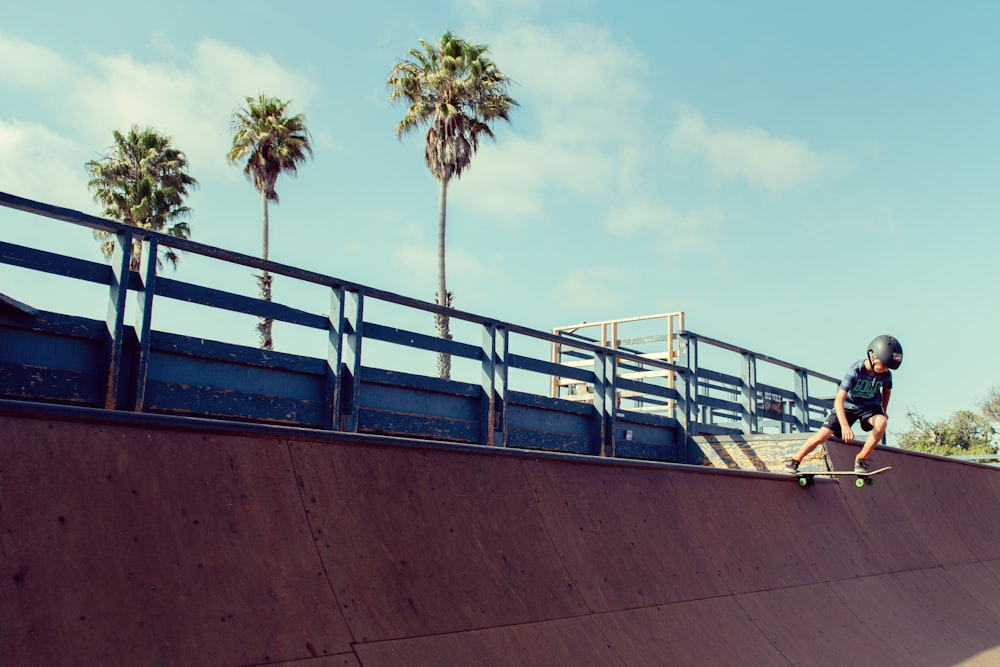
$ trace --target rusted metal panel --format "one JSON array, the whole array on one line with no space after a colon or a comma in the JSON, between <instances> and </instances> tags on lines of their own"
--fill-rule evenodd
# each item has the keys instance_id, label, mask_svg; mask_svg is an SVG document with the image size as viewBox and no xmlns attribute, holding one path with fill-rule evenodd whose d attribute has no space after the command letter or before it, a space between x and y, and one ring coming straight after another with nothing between
<instances>
[{"instance_id":1,"label":"rusted metal panel","mask_svg":"<svg viewBox=\"0 0 1000 667\"><path fill-rule=\"evenodd\" d=\"M20 317L37 317L39 313L38 310L24 303L10 297L0 292L0 315Z\"/></svg>"},{"instance_id":2,"label":"rusted metal panel","mask_svg":"<svg viewBox=\"0 0 1000 667\"><path fill-rule=\"evenodd\" d=\"M589 434L579 434L560 432L556 432L549 430L538 430L511 426L507 428L505 446L529 450L549 451L570 454L595 455L593 439Z\"/></svg>"},{"instance_id":3,"label":"rusted metal panel","mask_svg":"<svg viewBox=\"0 0 1000 667\"><path fill-rule=\"evenodd\" d=\"M451 419L435 416L362 408L359 413L358 432L407 437L419 437L428 439L477 444L480 438L480 422L471 420Z\"/></svg>"},{"instance_id":4,"label":"rusted metal panel","mask_svg":"<svg viewBox=\"0 0 1000 667\"><path fill-rule=\"evenodd\" d=\"M878 466L892 466L894 470L864 493L845 494L856 520L873 540L883 543L886 554L909 569L965 563L1000 558L1000 523L996 519L996 504L989 501L992 481L997 478L997 471L972 464L956 462L891 448L878 447L871 456ZM828 445L832 461L838 469L849 469L859 448L857 444L836 443L831 441Z\"/></svg>"},{"instance_id":5,"label":"rusted metal panel","mask_svg":"<svg viewBox=\"0 0 1000 667\"><path fill-rule=\"evenodd\" d=\"M359 644L356 650L365 665L399 665L432 666L475 665L479 667L551 667L557 665L580 667L623 667L629 665L646 665L660 667L690 667L694 665L763 665L778 667L791 665L752 624L732 598L719 598L539 623L370 644Z\"/></svg>"},{"instance_id":6,"label":"rusted metal panel","mask_svg":"<svg viewBox=\"0 0 1000 667\"><path fill-rule=\"evenodd\" d=\"M894 469L868 488L826 480L804 490L785 475L402 440L0 401L0 655L13 664L309 664L375 667L406 665L730 665L995 665L1000 658L1000 560L995 557L999 532L975 527L1000 525L996 469L881 449L877 455ZM831 455L842 464L853 447L835 445ZM961 541L957 546L922 545L932 539ZM948 480L928 494L930 479Z\"/></svg>"},{"instance_id":7,"label":"rusted metal panel","mask_svg":"<svg viewBox=\"0 0 1000 667\"><path fill-rule=\"evenodd\" d=\"M840 485L828 481L804 490L787 475L773 476L773 483L764 483L754 475L720 476L723 472L699 467L694 473L672 475L670 481L675 490L676 502L671 508L688 523L687 534L708 556L714 568L732 594L813 584L827 580L866 575L882 571L883 564L873 557L844 500Z\"/></svg>"},{"instance_id":8,"label":"rusted metal panel","mask_svg":"<svg viewBox=\"0 0 1000 667\"><path fill-rule=\"evenodd\" d=\"M287 372L291 374L323 375L325 363L321 359L271 350L266 350L224 343L202 338L185 336L164 332L154 331L152 335L154 348L163 354L179 357L171 360L172 364L183 364L185 358L201 361L197 364L192 363L180 377L188 379L196 379L218 375L245 378L246 382L261 384L273 384L274 376L262 381L255 373L258 368ZM228 372L218 373L220 368Z\"/></svg>"},{"instance_id":9,"label":"rusted metal panel","mask_svg":"<svg viewBox=\"0 0 1000 667\"><path fill-rule=\"evenodd\" d=\"M325 406L318 400L298 399L280 393L272 394L238 391L228 387L210 386L199 386L187 383L167 382L149 380L146 388L145 411L204 417L232 419L318 428L321 424Z\"/></svg>"},{"instance_id":10,"label":"rusted metal panel","mask_svg":"<svg viewBox=\"0 0 1000 667\"><path fill-rule=\"evenodd\" d=\"M104 390L104 376L100 373L72 370L57 369L26 364L9 364L0 362L0 392L7 398L53 401L89 406L101 406Z\"/></svg>"},{"instance_id":11,"label":"rusted metal panel","mask_svg":"<svg viewBox=\"0 0 1000 667\"><path fill-rule=\"evenodd\" d=\"M638 466L619 470L611 476L603 466L581 462L557 466L541 461L524 465L529 488L549 526L549 536L589 609L598 612L628 609L726 595L731 591L707 553L696 544L697 524L685 520L669 469Z\"/></svg>"},{"instance_id":12,"label":"rusted metal panel","mask_svg":"<svg viewBox=\"0 0 1000 667\"><path fill-rule=\"evenodd\" d=\"M362 372L363 398L361 407L378 407L401 411L405 406L412 413L478 421L481 390L479 385L380 369L366 367Z\"/></svg>"},{"instance_id":13,"label":"rusted metal panel","mask_svg":"<svg viewBox=\"0 0 1000 667\"><path fill-rule=\"evenodd\" d=\"M596 455L601 453L595 446L595 439L599 444L600 440L595 433L595 428L602 424L597 417L598 411L594 406L558 398L551 398L512 391L507 394L505 446L532 449L543 449L568 453L589 454Z\"/></svg>"},{"instance_id":14,"label":"rusted metal panel","mask_svg":"<svg viewBox=\"0 0 1000 667\"><path fill-rule=\"evenodd\" d=\"M328 656L318 656L313 657L311 653L308 659L308 667L363 667L354 652ZM289 661L273 662L266 663L268 667L302 667L303 663L303 659L294 659Z\"/></svg>"},{"instance_id":15,"label":"rusted metal panel","mask_svg":"<svg viewBox=\"0 0 1000 667\"><path fill-rule=\"evenodd\" d=\"M774 646L769 636L752 623L735 598L725 596L704 600L692 600L664 606L648 607L599 616L600 625L623 665L686 667L697 665L758 665L772 667L782 667L793 664Z\"/></svg>"},{"instance_id":16,"label":"rusted metal panel","mask_svg":"<svg viewBox=\"0 0 1000 667\"><path fill-rule=\"evenodd\" d=\"M615 457L670 462L682 462L681 454L683 448L672 442L641 441L628 439L625 435L631 429L626 425L616 425L617 433L615 440Z\"/></svg>"},{"instance_id":17,"label":"rusted metal panel","mask_svg":"<svg viewBox=\"0 0 1000 667\"><path fill-rule=\"evenodd\" d=\"M378 369L364 369L359 397L357 428L358 432L437 439L480 444L482 430L481 387L470 383L449 382L440 379Z\"/></svg>"},{"instance_id":18,"label":"rusted metal panel","mask_svg":"<svg viewBox=\"0 0 1000 667\"><path fill-rule=\"evenodd\" d=\"M282 440L167 431L121 426L72 423L0 416L0 528L3 593L0 597L0 653L9 665L246 665L349 652L351 638L329 587L322 585L323 570L303 508L287 446Z\"/></svg>"},{"instance_id":19,"label":"rusted metal panel","mask_svg":"<svg viewBox=\"0 0 1000 667\"><path fill-rule=\"evenodd\" d=\"M842 667L846 665L868 665L882 667L913 667L914 663L898 653L875 631L853 614L852 610L836 592L837 583L823 583L738 595L734 601L746 612L748 624L770 639L776 651L791 665L815 667ZM735 662L730 664L767 664Z\"/></svg>"},{"instance_id":20,"label":"rusted metal panel","mask_svg":"<svg viewBox=\"0 0 1000 667\"><path fill-rule=\"evenodd\" d=\"M321 427L326 411L324 366L321 360L274 352L240 348L207 341L202 344L196 339L160 334L153 336L145 386L144 407L145 411L200 416L229 418L312 427Z\"/></svg>"},{"instance_id":21,"label":"rusted metal panel","mask_svg":"<svg viewBox=\"0 0 1000 667\"><path fill-rule=\"evenodd\" d=\"M62 333L53 330L53 325L44 319L20 320L14 321L9 318L0 318L0 396L46 401L57 401L86 405L103 405L106 390L107 370L104 360L106 348L104 328L101 323L92 322L90 326L76 326ZM60 318L58 326L69 318Z\"/></svg>"},{"instance_id":22,"label":"rusted metal panel","mask_svg":"<svg viewBox=\"0 0 1000 667\"><path fill-rule=\"evenodd\" d=\"M834 589L852 616L882 640L891 650L905 659L906 663L920 667L935 667L943 665L995 665L1000 654L997 628L1000 624L1000 618L990 613L960 590L935 587L936 592L914 590L911 579L916 578L928 585L944 573L937 568L902 574L891 574L839 582ZM964 610L958 618L951 619L944 617L947 608ZM975 614L983 614L978 620L972 620Z\"/></svg>"},{"instance_id":23,"label":"rusted metal panel","mask_svg":"<svg viewBox=\"0 0 1000 667\"><path fill-rule=\"evenodd\" d=\"M686 463L686 447L681 438L683 431L676 419L662 415L625 410L617 410L612 413L611 436L615 444L615 452L618 457L682 463Z\"/></svg>"},{"instance_id":24,"label":"rusted metal panel","mask_svg":"<svg viewBox=\"0 0 1000 667\"><path fill-rule=\"evenodd\" d=\"M292 452L319 552L324 559L325 569L356 642L370 642L525 623L585 614L587 610L566 573L532 497L525 493L520 458L402 447L363 448L299 442Z\"/></svg>"},{"instance_id":25,"label":"rusted metal panel","mask_svg":"<svg viewBox=\"0 0 1000 667\"><path fill-rule=\"evenodd\" d=\"M949 575L954 578L959 586L995 615L1000 617L1000 561L993 561L954 566L947 568Z\"/></svg>"},{"instance_id":26,"label":"rusted metal panel","mask_svg":"<svg viewBox=\"0 0 1000 667\"><path fill-rule=\"evenodd\" d=\"M575 667L621 667L625 665L608 636L604 635L598 623L590 616L574 619L564 619L547 623L504 627L458 633L401 639L393 642L357 644L357 654L364 665L408 665L426 667L451 667L457 665L474 665L478 667L551 667L557 665L571 665Z\"/></svg>"}]
</instances>

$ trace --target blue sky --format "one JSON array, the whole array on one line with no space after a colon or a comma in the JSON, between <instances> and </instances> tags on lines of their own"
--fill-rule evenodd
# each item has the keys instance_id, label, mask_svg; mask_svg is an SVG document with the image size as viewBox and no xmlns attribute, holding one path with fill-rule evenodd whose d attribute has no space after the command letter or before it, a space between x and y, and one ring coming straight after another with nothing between
<instances>
[{"instance_id":1,"label":"blue sky","mask_svg":"<svg viewBox=\"0 0 1000 667\"><path fill-rule=\"evenodd\" d=\"M1000 219L1000 46L995 37L1000 5L989 2L633 2L509 0L302 4L265 2L67 3L39 1L5 8L0 40L0 190L95 214L83 164L107 151L113 130L141 123L171 135L201 185L191 196L193 240L259 255L259 197L238 169L225 162L232 110L259 92L294 101L290 110L305 113L316 155L295 177L278 180L281 203L271 208L271 259L431 301L434 293L437 184L423 165L421 134L397 141L394 130L405 109L389 104L384 81L395 59L449 29L471 41L487 44L521 106L449 191L448 279L458 308L544 330L581 322L684 310L689 329L838 377L879 333L896 334L906 349L890 411L890 432L908 429L907 408L934 420L977 405L1000 380L1000 363L994 343L1000 318L992 304ZM89 237L24 228L0 211L0 235L21 242L40 234L59 251L99 260L97 246ZM8 271L2 291L38 302ZM197 265L185 256L178 277Z\"/></svg>"}]
</instances>

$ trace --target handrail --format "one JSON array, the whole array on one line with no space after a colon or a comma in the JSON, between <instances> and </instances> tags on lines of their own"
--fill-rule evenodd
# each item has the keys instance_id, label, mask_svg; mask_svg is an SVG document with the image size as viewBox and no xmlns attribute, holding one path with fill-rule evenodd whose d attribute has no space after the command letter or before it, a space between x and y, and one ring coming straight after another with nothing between
<instances>
[{"instance_id":1,"label":"handrail","mask_svg":"<svg viewBox=\"0 0 1000 667\"><path fill-rule=\"evenodd\" d=\"M562 376L589 389L585 399L595 412L595 441L612 444L620 436L615 423L627 411L660 413L686 437L705 429L734 428L715 424L714 409L724 422L737 415L743 429L757 428L770 419L784 428L803 430L812 426L814 412L825 403L809 395L807 378L836 383L835 378L713 338L703 336L683 327L683 312L587 323L544 331L445 306L328 275L113 221L0 192L0 206L113 234L118 238L117 253L112 266L0 241L0 262L105 285L112 289L108 323L112 344L107 406L120 405L126 391L116 373L130 372L122 355L125 301L136 298L144 319L135 331L139 341L137 407L140 411L145 394L144 377L150 357L150 319L155 297L183 301L331 332L327 360L332 406L355 411L343 424L335 413L325 420L326 427L358 429L362 341L382 342L428 352L444 352L479 363L486 406L483 410L484 442L493 442L493 429L504 429L508 394L513 390L510 372L515 370L548 376L558 385ZM330 289L334 296L329 312L316 312L157 275L156 261L150 261L159 246L173 248L225 263L243 266ZM481 327L482 340L469 343L379 324L366 317L366 303L375 300L431 314L442 314ZM577 329L595 325L616 327L623 322L640 322L666 317L675 322L666 336L671 348L664 352L646 353L620 346L617 337L611 346L575 334ZM698 366L695 353L673 347L676 342L696 350L701 343L743 356L741 376ZM571 351L575 361L566 362L560 356L532 355L510 348L514 336ZM761 362L792 371L796 376L794 389L756 381L756 365ZM769 392L795 411L775 415L769 404L760 408L761 392ZM129 269L133 240L149 244L139 271ZM711 396L722 389L726 398Z\"/></svg>"}]
</instances>

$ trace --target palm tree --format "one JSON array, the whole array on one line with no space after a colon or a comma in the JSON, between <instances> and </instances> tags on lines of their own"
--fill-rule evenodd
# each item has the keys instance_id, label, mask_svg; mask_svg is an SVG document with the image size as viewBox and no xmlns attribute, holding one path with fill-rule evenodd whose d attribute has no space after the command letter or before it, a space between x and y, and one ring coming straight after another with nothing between
<instances>
[{"instance_id":1,"label":"palm tree","mask_svg":"<svg viewBox=\"0 0 1000 667\"><path fill-rule=\"evenodd\" d=\"M269 202L280 202L275 188L278 177L283 173L297 174L298 165L305 162L312 153L311 138L307 128L304 115L285 116L291 101L282 101L274 97L268 97L261 93L257 99L246 97L246 106L235 110L232 123L233 143L226 159L234 165L246 157L244 173L262 196L262 259L267 261L269 257ZM257 327L262 349L273 350L272 320L262 316ZM261 299L271 301L272 276L265 270L257 276Z\"/></svg>"},{"instance_id":2,"label":"palm tree","mask_svg":"<svg viewBox=\"0 0 1000 667\"><path fill-rule=\"evenodd\" d=\"M490 124L497 119L510 122L509 113L518 103L508 95L509 80L489 58L487 46L468 43L447 31L435 45L420 40L423 49L410 49L411 60L396 61L387 80L391 103L405 98L409 105L408 112L397 125L396 133L399 138L423 125L429 125L426 137L425 164L440 183L438 223L438 279L436 304L450 308L453 296L446 286L445 252L447 192L451 178L458 178L469 165L483 135L495 140ZM451 340L449 317L445 312L434 315L439 337ZM440 377L450 379L451 361L450 354L438 353L438 372Z\"/></svg>"},{"instance_id":3,"label":"palm tree","mask_svg":"<svg viewBox=\"0 0 1000 667\"><path fill-rule=\"evenodd\" d=\"M104 206L102 215L127 224L185 239L190 238L190 225L182 219L190 215L190 209L184 204L189 188L197 188L197 181L187 173L187 160L183 152L173 147L171 138L160 134L152 128L140 128L133 125L126 136L117 130L113 132L114 144L102 159L89 161L85 165L91 177L88 184L96 202ZM94 231L106 258L110 258L114 248L114 239L109 232ZM179 257L173 248L164 248L161 256L156 259L160 266L165 258L176 269ZM130 268L137 270L141 259L141 243L134 242Z\"/></svg>"}]
</instances>

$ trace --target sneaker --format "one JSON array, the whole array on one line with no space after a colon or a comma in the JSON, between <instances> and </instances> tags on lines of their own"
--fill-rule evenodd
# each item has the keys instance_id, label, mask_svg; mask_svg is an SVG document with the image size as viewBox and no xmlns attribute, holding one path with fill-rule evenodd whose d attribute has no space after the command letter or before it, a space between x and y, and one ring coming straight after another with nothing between
<instances>
[{"instance_id":1,"label":"sneaker","mask_svg":"<svg viewBox=\"0 0 1000 667\"><path fill-rule=\"evenodd\" d=\"M784 471L791 474L796 474L799 472L799 468L800 462L793 458L789 458L784 461Z\"/></svg>"},{"instance_id":2,"label":"sneaker","mask_svg":"<svg viewBox=\"0 0 1000 667\"><path fill-rule=\"evenodd\" d=\"M857 458L855 461L854 473L865 473L870 472L870 468L868 463L866 459Z\"/></svg>"}]
</instances>

